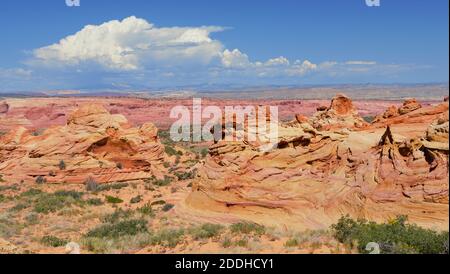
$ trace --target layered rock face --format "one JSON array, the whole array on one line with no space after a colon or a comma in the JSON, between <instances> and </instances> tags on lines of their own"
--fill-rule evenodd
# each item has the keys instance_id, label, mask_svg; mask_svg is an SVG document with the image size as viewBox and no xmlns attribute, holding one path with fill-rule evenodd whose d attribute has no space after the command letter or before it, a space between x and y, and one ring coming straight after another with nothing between
<instances>
[{"instance_id":1,"label":"layered rock face","mask_svg":"<svg viewBox=\"0 0 450 274\"><path fill-rule=\"evenodd\" d=\"M403 105L398 111L400 115L403 115L409 113L418 109L422 108L422 105L417 102L417 100L413 99L408 99L410 100L406 100Z\"/></svg>"},{"instance_id":2,"label":"layered rock face","mask_svg":"<svg viewBox=\"0 0 450 274\"><path fill-rule=\"evenodd\" d=\"M398 215L408 215L411 221L427 227L447 230L449 225L448 190L448 102L425 108L410 107L411 111L404 114L388 115L380 121L368 126L356 113L350 99L342 95L338 95L327 110L320 111L310 119L298 115L295 121L279 125L279 142L277 148L270 151L262 151L248 142L219 142L210 148L210 154L193 185L193 192L185 203L198 214L213 216L222 220L243 219L269 225L278 225L300 229L310 229L327 228L345 214L377 221L385 221Z\"/></svg>"},{"instance_id":3,"label":"layered rock face","mask_svg":"<svg viewBox=\"0 0 450 274\"><path fill-rule=\"evenodd\" d=\"M359 115L350 98L342 94L340 94L334 97L329 108L320 107L317 112L310 120L311 125L315 128L321 130L329 130L339 128L353 128L355 127L360 128L366 126L367 124Z\"/></svg>"},{"instance_id":4,"label":"layered rock face","mask_svg":"<svg viewBox=\"0 0 450 274\"><path fill-rule=\"evenodd\" d=\"M70 115L66 125L49 128L39 137L22 127L16 128L0 138L0 172L4 177L18 182L30 180L34 180L38 177L42 177L49 183L82 183L89 177L93 177L97 182L102 183L134 180L148 178L153 175L160 176L163 172L163 163L165 155L163 145L158 142L157 129L153 124L147 123L138 128L131 127L123 115L112 115L100 105L89 104L81 107Z\"/></svg>"}]
</instances>

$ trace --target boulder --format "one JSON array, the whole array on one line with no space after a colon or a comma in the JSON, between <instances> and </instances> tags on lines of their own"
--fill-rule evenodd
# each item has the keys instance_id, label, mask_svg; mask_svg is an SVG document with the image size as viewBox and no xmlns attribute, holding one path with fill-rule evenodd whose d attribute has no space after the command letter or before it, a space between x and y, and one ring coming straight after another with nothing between
<instances>
[{"instance_id":1,"label":"boulder","mask_svg":"<svg viewBox=\"0 0 450 274\"><path fill-rule=\"evenodd\" d=\"M340 129L344 128L351 129L361 128L366 126L369 124L360 116L359 116L358 112L354 106L352 100L346 96L342 94L338 94L332 99L331 104L325 111L318 111L312 118L311 116L310 122L313 126L315 128L319 130L327 130Z\"/></svg>"},{"instance_id":2,"label":"boulder","mask_svg":"<svg viewBox=\"0 0 450 274\"><path fill-rule=\"evenodd\" d=\"M416 99L409 99L404 102L402 107L398 109L399 114L402 115L412 112L423 107L422 106L420 103L418 103Z\"/></svg>"},{"instance_id":3,"label":"boulder","mask_svg":"<svg viewBox=\"0 0 450 274\"><path fill-rule=\"evenodd\" d=\"M309 120L309 118L303 115L299 114L297 114L296 117L295 116L297 122L301 124L303 123L307 123Z\"/></svg>"},{"instance_id":4,"label":"boulder","mask_svg":"<svg viewBox=\"0 0 450 274\"><path fill-rule=\"evenodd\" d=\"M430 141L445 143L448 143L449 139L449 116L448 112L442 115L429 126L427 130L426 137L427 140Z\"/></svg>"},{"instance_id":5,"label":"boulder","mask_svg":"<svg viewBox=\"0 0 450 274\"><path fill-rule=\"evenodd\" d=\"M336 114L341 116L354 114L356 111L355 107L354 107L351 99L346 96L342 94L337 94L332 100L329 110L333 110Z\"/></svg>"},{"instance_id":6,"label":"boulder","mask_svg":"<svg viewBox=\"0 0 450 274\"><path fill-rule=\"evenodd\" d=\"M399 115L399 111L397 107L393 105L394 106L390 106L384 113L382 117L385 119L386 119L398 116Z\"/></svg>"}]
</instances>

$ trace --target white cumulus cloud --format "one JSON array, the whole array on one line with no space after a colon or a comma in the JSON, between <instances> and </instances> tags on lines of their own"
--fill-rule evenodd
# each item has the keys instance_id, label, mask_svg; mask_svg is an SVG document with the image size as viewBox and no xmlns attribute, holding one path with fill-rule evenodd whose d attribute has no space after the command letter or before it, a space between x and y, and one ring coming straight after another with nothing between
<instances>
[{"instance_id":1,"label":"white cumulus cloud","mask_svg":"<svg viewBox=\"0 0 450 274\"><path fill-rule=\"evenodd\" d=\"M200 27L196 28L184 27L159 28L145 20L131 16L121 21L115 20L98 25L88 25L78 32L65 38L54 44L34 50L34 63L50 65L78 65L84 62L94 62L108 69L119 70L136 70L153 63L156 65L168 63L174 64L187 61L191 61L207 63L219 56L223 48L221 43L209 37L212 32L223 31L222 27Z\"/></svg>"},{"instance_id":2,"label":"white cumulus cloud","mask_svg":"<svg viewBox=\"0 0 450 274\"><path fill-rule=\"evenodd\" d=\"M226 49L220 41L210 37L212 33L224 31L225 27L215 26L191 27L158 27L144 19L131 16L120 21L114 20L98 25L88 25L76 33L66 37L54 44L33 50L33 58L30 63L36 65L44 65L48 67L73 66L77 67L87 63L100 65L103 69L115 71L130 71L156 69L171 69L179 71L180 67L189 67L188 72L193 68L206 67L214 68L216 74L218 66L225 70L246 70L248 74L261 76L270 75L277 75L300 76L317 69L317 65L308 61L291 63L288 59L282 56L263 61L251 61L248 55L237 49L232 50ZM171 71L161 73L174 75Z\"/></svg>"},{"instance_id":3,"label":"white cumulus cloud","mask_svg":"<svg viewBox=\"0 0 450 274\"><path fill-rule=\"evenodd\" d=\"M113 20L97 25L87 25L77 32L62 39L56 43L33 50L31 59L27 63L31 69L11 70L0 69L0 79L7 83L4 79L30 78L31 73L40 72L43 66L47 74L61 76L58 80L54 79L55 85L71 81L77 83L83 76L88 85L115 83L119 80L123 85L144 87L156 85L187 84L196 83L235 82L239 80L244 83L251 81L255 83L288 82L300 83L305 79L324 76L330 79L352 75L359 75L394 69L372 61L357 60L341 61L324 61L317 63L307 59L291 60L283 56L262 60L252 59L250 54L237 49L227 49L221 41L211 36L215 33L225 31L225 27L218 26L182 27L159 27L144 19L132 16L121 20Z\"/></svg>"},{"instance_id":4,"label":"white cumulus cloud","mask_svg":"<svg viewBox=\"0 0 450 274\"><path fill-rule=\"evenodd\" d=\"M250 66L251 64L247 55L241 52L237 49L235 49L231 51L227 49L223 52L222 59L222 64L227 68L246 68Z\"/></svg>"},{"instance_id":5,"label":"white cumulus cloud","mask_svg":"<svg viewBox=\"0 0 450 274\"><path fill-rule=\"evenodd\" d=\"M289 60L282 56L279 57L270 59L263 65L268 66L289 66L290 64Z\"/></svg>"},{"instance_id":6,"label":"white cumulus cloud","mask_svg":"<svg viewBox=\"0 0 450 274\"><path fill-rule=\"evenodd\" d=\"M289 70L289 72L288 70L289 75L294 75L301 76L309 72L314 71L318 69L318 65L313 63L308 60L304 60L303 62L299 60L296 60L295 62Z\"/></svg>"}]
</instances>

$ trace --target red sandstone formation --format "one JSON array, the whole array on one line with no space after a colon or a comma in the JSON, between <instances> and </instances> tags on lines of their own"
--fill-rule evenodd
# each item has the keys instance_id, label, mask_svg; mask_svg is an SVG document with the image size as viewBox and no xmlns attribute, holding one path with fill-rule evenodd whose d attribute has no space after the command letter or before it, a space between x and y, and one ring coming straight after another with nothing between
<instances>
[{"instance_id":1,"label":"red sandstone formation","mask_svg":"<svg viewBox=\"0 0 450 274\"><path fill-rule=\"evenodd\" d=\"M350 100L341 94L333 100L330 108L315 115L308 122L299 115L295 122L279 125L279 147L270 151L262 151L247 142L220 142L210 147L210 155L193 186L193 191L186 203L197 216L220 218L225 221L237 218L265 224L308 229L326 228L345 214L377 221L385 221L398 215L408 215L411 221L427 227L448 229L449 219L448 196L449 185L448 160L448 102L435 106L417 108L417 101L405 104L411 111L405 114L387 115L384 120L369 127L351 130L363 124L355 112Z\"/></svg>"},{"instance_id":2,"label":"red sandstone formation","mask_svg":"<svg viewBox=\"0 0 450 274\"><path fill-rule=\"evenodd\" d=\"M308 117L305 116L300 114L297 114L296 117L296 121L301 124L302 123L308 122Z\"/></svg>"},{"instance_id":3,"label":"red sandstone formation","mask_svg":"<svg viewBox=\"0 0 450 274\"><path fill-rule=\"evenodd\" d=\"M33 180L40 176L50 183L83 183L89 175L100 183L134 180L148 178L154 175L161 177L163 173L163 162L165 157L164 148L158 141L156 128L153 124L147 123L138 128L133 128L122 115L112 115L100 105L84 105L70 115L66 125L49 128L39 136L33 136L29 131L22 127L16 128L0 139L0 172L5 177L19 182L23 180ZM60 166L64 163L64 169Z\"/></svg>"},{"instance_id":4,"label":"red sandstone formation","mask_svg":"<svg viewBox=\"0 0 450 274\"><path fill-rule=\"evenodd\" d=\"M399 111L397 107L393 105L394 106L390 106L382 115L375 118L375 122L377 121L381 121L381 120L395 117L400 116Z\"/></svg>"},{"instance_id":5,"label":"red sandstone formation","mask_svg":"<svg viewBox=\"0 0 450 274\"><path fill-rule=\"evenodd\" d=\"M329 107L320 110L310 118L299 114L291 103L283 102L283 113L294 121L278 124L279 135L275 146L265 149L263 139L256 142L241 141L229 142L222 140L210 147L210 154L199 168L198 176L193 183L193 191L186 201L185 217L212 219L223 222L242 219L265 224L306 229L327 228L345 214L382 222L401 214L408 215L411 221L427 227L448 229L449 214L448 203L448 159L449 105L448 101L436 105L420 104L411 100L398 107L393 106L369 125L360 116L354 103L345 95L337 95ZM92 104L93 98L54 103L29 102L29 107L22 106L22 101L8 100L8 111L0 116L0 126L12 129L0 138L0 172L6 180L15 182L35 180L40 176L49 183L83 183L89 176L101 183L144 179L154 176L161 177L168 172L163 163L168 160L163 146L158 140L156 127L148 122L150 117L163 117L162 113L180 101L154 101L106 99L102 102L106 107ZM301 106L314 110L324 102L303 102ZM40 136L33 130L37 125L48 127ZM245 133L245 127L234 126L235 134ZM187 105L192 101L187 100L183 103Z\"/></svg>"},{"instance_id":6,"label":"red sandstone formation","mask_svg":"<svg viewBox=\"0 0 450 274\"><path fill-rule=\"evenodd\" d=\"M414 99L408 99L410 100L406 100L403 105L398 111L400 115L403 115L409 113L413 111L421 108L422 106Z\"/></svg>"},{"instance_id":7,"label":"red sandstone formation","mask_svg":"<svg viewBox=\"0 0 450 274\"><path fill-rule=\"evenodd\" d=\"M329 130L333 128L360 128L366 126L367 124L359 115L350 98L346 97L345 95L339 94L333 98L330 107L324 110L318 109L319 110L310 120L311 125L315 128L321 130Z\"/></svg>"},{"instance_id":8,"label":"red sandstone formation","mask_svg":"<svg viewBox=\"0 0 450 274\"><path fill-rule=\"evenodd\" d=\"M389 110L383 115L377 116L373 123L370 127L385 127L388 125L396 125L408 127L412 128L409 124L413 124L412 129L416 129L421 128L430 124L440 115L445 115L449 110L449 105L448 101L445 101L436 105L421 107L421 105L414 101L407 101L404 103L404 107L403 111L398 110L397 114L390 115L386 115L387 112L392 112L393 110ZM406 109L410 110L412 111L407 111Z\"/></svg>"}]
</instances>

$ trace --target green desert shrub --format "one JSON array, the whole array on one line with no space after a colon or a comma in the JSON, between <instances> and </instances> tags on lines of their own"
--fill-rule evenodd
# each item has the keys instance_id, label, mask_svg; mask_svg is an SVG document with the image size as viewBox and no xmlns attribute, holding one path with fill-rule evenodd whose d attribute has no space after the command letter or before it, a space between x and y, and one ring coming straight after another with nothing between
<instances>
[{"instance_id":1,"label":"green desert shrub","mask_svg":"<svg viewBox=\"0 0 450 274\"><path fill-rule=\"evenodd\" d=\"M97 190L99 186L97 182L96 182L94 178L90 177L89 178L88 177L84 183L86 187L86 190L92 192L98 191Z\"/></svg>"},{"instance_id":2,"label":"green desert shrub","mask_svg":"<svg viewBox=\"0 0 450 274\"><path fill-rule=\"evenodd\" d=\"M363 118L365 122L370 123L372 123L375 119L375 117L373 116L364 116Z\"/></svg>"},{"instance_id":3,"label":"green desert shrub","mask_svg":"<svg viewBox=\"0 0 450 274\"><path fill-rule=\"evenodd\" d=\"M42 176L38 176L37 178L36 176L35 182L38 184L45 184L47 182L46 178Z\"/></svg>"},{"instance_id":4,"label":"green desert shrub","mask_svg":"<svg viewBox=\"0 0 450 274\"><path fill-rule=\"evenodd\" d=\"M25 220L28 226L29 225L34 225L39 223L39 217L37 213L33 212L32 212L27 215L26 214Z\"/></svg>"},{"instance_id":5,"label":"green desert shrub","mask_svg":"<svg viewBox=\"0 0 450 274\"><path fill-rule=\"evenodd\" d=\"M19 196L24 197L30 197L37 196L43 194L43 191L42 191L38 189L36 189L32 188L28 190L20 194L22 195Z\"/></svg>"},{"instance_id":6,"label":"green desert shrub","mask_svg":"<svg viewBox=\"0 0 450 274\"><path fill-rule=\"evenodd\" d=\"M86 199L86 204L92 206L99 206L104 204L102 200L98 198L91 198L87 200Z\"/></svg>"},{"instance_id":7,"label":"green desert shrub","mask_svg":"<svg viewBox=\"0 0 450 274\"><path fill-rule=\"evenodd\" d=\"M202 158L205 158L209 153L209 149L208 148L204 148L201 150L201 154Z\"/></svg>"},{"instance_id":8,"label":"green desert shrub","mask_svg":"<svg viewBox=\"0 0 450 274\"><path fill-rule=\"evenodd\" d=\"M92 238L84 237L81 241L83 248L91 252L98 254L104 254L111 253L111 249L113 245L113 243L111 240L107 239L91 237Z\"/></svg>"},{"instance_id":9,"label":"green desert shrub","mask_svg":"<svg viewBox=\"0 0 450 274\"><path fill-rule=\"evenodd\" d=\"M68 205L67 201L63 197L53 196L44 196L43 198L38 201L34 207L34 211L38 213L49 214L47 213L55 212L63 208L67 205Z\"/></svg>"},{"instance_id":10,"label":"green desert shrub","mask_svg":"<svg viewBox=\"0 0 450 274\"><path fill-rule=\"evenodd\" d=\"M25 209L29 208L31 206L31 202L29 201L23 201L18 203L10 209L10 212L20 212Z\"/></svg>"},{"instance_id":11,"label":"green desert shrub","mask_svg":"<svg viewBox=\"0 0 450 274\"><path fill-rule=\"evenodd\" d=\"M165 230L158 231L156 234L152 235L151 242L152 245L158 245L165 246L173 248L177 246L181 241L183 237L185 232L184 229L180 229L176 230L172 229L163 229Z\"/></svg>"},{"instance_id":12,"label":"green desert shrub","mask_svg":"<svg viewBox=\"0 0 450 274\"><path fill-rule=\"evenodd\" d=\"M247 247L248 245L248 239L244 238L240 239L234 242L233 245L237 246L238 247Z\"/></svg>"},{"instance_id":13,"label":"green desert shrub","mask_svg":"<svg viewBox=\"0 0 450 274\"><path fill-rule=\"evenodd\" d=\"M113 190L119 190L127 187L130 185L127 183L113 183L111 184L107 184L101 185L97 187L96 192L108 191Z\"/></svg>"},{"instance_id":14,"label":"green desert shrub","mask_svg":"<svg viewBox=\"0 0 450 274\"><path fill-rule=\"evenodd\" d=\"M169 145L165 145L165 151L168 156L182 156L183 154L183 152L181 151L177 151L176 149Z\"/></svg>"},{"instance_id":15,"label":"green desert shrub","mask_svg":"<svg viewBox=\"0 0 450 274\"><path fill-rule=\"evenodd\" d=\"M18 191L20 189L19 185L15 184L14 185L0 186L0 192L7 191Z\"/></svg>"},{"instance_id":16,"label":"green desert shrub","mask_svg":"<svg viewBox=\"0 0 450 274\"><path fill-rule=\"evenodd\" d=\"M199 239L203 239L212 238L218 236L222 232L224 228L222 225L206 223L202 225L191 230L191 235L192 235L194 239L198 240Z\"/></svg>"},{"instance_id":17,"label":"green desert shrub","mask_svg":"<svg viewBox=\"0 0 450 274\"><path fill-rule=\"evenodd\" d=\"M227 237L223 240L222 245L222 247L227 248L229 248L233 246L233 243L231 239Z\"/></svg>"},{"instance_id":18,"label":"green desert shrub","mask_svg":"<svg viewBox=\"0 0 450 274\"><path fill-rule=\"evenodd\" d=\"M32 132L32 136L37 137L42 135L45 131L45 129L41 128L42 129L37 129Z\"/></svg>"},{"instance_id":19,"label":"green desert shrub","mask_svg":"<svg viewBox=\"0 0 450 274\"><path fill-rule=\"evenodd\" d=\"M158 132L158 136L161 141L161 143L166 144L166 145L173 144L173 142L170 136L170 131L164 130L159 130Z\"/></svg>"},{"instance_id":20,"label":"green desert shrub","mask_svg":"<svg viewBox=\"0 0 450 274\"><path fill-rule=\"evenodd\" d=\"M110 253L118 251L125 252L142 248L151 244L151 234L148 230L146 221L136 216L137 211L118 209L116 211L110 214L106 215L101 219L103 224L91 230L83 236L82 243L85 249L95 253Z\"/></svg>"},{"instance_id":21,"label":"green desert shrub","mask_svg":"<svg viewBox=\"0 0 450 274\"><path fill-rule=\"evenodd\" d=\"M123 203L123 200L117 197L110 196L106 196L105 198L107 203L114 204L118 204Z\"/></svg>"},{"instance_id":22,"label":"green desert shrub","mask_svg":"<svg viewBox=\"0 0 450 274\"><path fill-rule=\"evenodd\" d=\"M151 237L150 233L140 233L136 235L127 236L123 236L115 239L101 238L82 238L81 241L84 250L99 254L114 254L118 252L123 253L128 253L136 251L141 249L151 244Z\"/></svg>"},{"instance_id":23,"label":"green desert shrub","mask_svg":"<svg viewBox=\"0 0 450 274\"><path fill-rule=\"evenodd\" d=\"M136 204L141 202L142 200L142 196L140 195L137 196L132 198L130 201L131 204Z\"/></svg>"},{"instance_id":24,"label":"green desert shrub","mask_svg":"<svg viewBox=\"0 0 450 274\"><path fill-rule=\"evenodd\" d=\"M16 235L20 234L21 230L23 229L23 225L22 225L16 221L14 219L11 215L4 213L0 212L0 238L8 239Z\"/></svg>"},{"instance_id":25,"label":"green desert shrub","mask_svg":"<svg viewBox=\"0 0 450 274\"><path fill-rule=\"evenodd\" d=\"M114 213L109 214L103 217L102 220L105 223L117 223L121 221L129 219L133 216L133 212L130 210L117 209Z\"/></svg>"},{"instance_id":26,"label":"green desert shrub","mask_svg":"<svg viewBox=\"0 0 450 274\"><path fill-rule=\"evenodd\" d=\"M151 204L147 204L137 209L137 211L141 213L143 215L149 216L153 216L154 214L154 212L152 208Z\"/></svg>"},{"instance_id":27,"label":"green desert shrub","mask_svg":"<svg viewBox=\"0 0 450 274\"><path fill-rule=\"evenodd\" d=\"M89 231L85 236L89 238L107 238L111 239L118 238L123 236L132 235L136 235L142 233L148 232L147 223L145 220L139 220L126 220L111 224L104 224L100 226Z\"/></svg>"},{"instance_id":28,"label":"green desert shrub","mask_svg":"<svg viewBox=\"0 0 450 274\"><path fill-rule=\"evenodd\" d=\"M287 240L284 245L286 247L295 247L299 246L299 242L298 239L294 238L291 238Z\"/></svg>"},{"instance_id":29,"label":"green desert shrub","mask_svg":"<svg viewBox=\"0 0 450 274\"><path fill-rule=\"evenodd\" d=\"M74 199L75 200L81 200L84 194L85 193L74 191L67 191L63 190L61 191L57 191L53 194L56 196L63 197L69 197Z\"/></svg>"},{"instance_id":30,"label":"green desert shrub","mask_svg":"<svg viewBox=\"0 0 450 274\"><path fill-rule=\"evenodd\" d=\"M46 214L58 211L65 208L76 204L80 205L84 204L82 199L81 201L82 193L77 192L73 191L60 191L50 194L44 194L39 196L36 200L34 206L34 212Z\"/></svg>"},{"instance_id":31,"label":"green desert shrub","mask_svg":"<svg viewBox=\"0 0 450 274\"><path fill-rule=\"evenodd\" d=\"M165 204L164 205L162 208L162 211L167 212L173 209L174 207L174 205L169 203Z\"/></svg>"},{"instance_id":32,"label":"green desert shrub","mask_svg":"<svg viewBox=\"0 0 450 274\"><path fill-rule=\"evenodd\" d=\"M178 180L182 181L192 179L196 178L195 177L196 172L194 169L193 171L183 172L175 172L174 174L178 179Z\"/></svg>"},{"instance_id":33,"label":"green desert shrub","mask_svg":"<svg viewBox=\"0 0 450 274\"><path fill-rule=\"evenodd\" d=\"M238 234L254 234L261 235L265 233L265 227L261 225L255 223L247 222L241 222L233 224L230 227L231 232Z\"/></svg>"},{"instance_id":34,"label":"green desert shrub","mask_svg":"<svg viewBox=\"0 0 450 274\"><path fill-rule=\"evenodd\" d=\"M148 183L152 184L156 186L160 186L161 187L169 185L173 180L173 178L169 176L165 175L164 178L165 179L156 179L156 177L154 176L145 180L146 183Z\"/></svg>"},{"instance_id":35,"label":"green desert shrub","mask_svg":"<svg viewBox=\"0 0 450 274\"><path fill-rule=\"evenodd\" d=\"M58 166L61 171L66 170L66 166L65 161L61 160L58 165Z\"/></svg>"},{"instance_id":36,"label":"green desert shrub","mask_svg":"<svg viewBox=\"0 0 450 274\"><path fill-rule=\"evenodd\" d=\"M43 245L51 247L59 247L67 245L68 241L54 236L44 236L40 241Z\"/></svg>"},{"instance_id":37,"label":"green desert shrub","mask_svg":"<svg viewBox=\"0 0 450 274\"><path fill-rule=\"evenodd\" d=\"M166 203L166 201L162 200L158 200L153 202L152 201L151 206L165 205Z\"/></svg>"},{"instance_id":38,"label":"green desert shrub","mask_svg":"<svg viewBox=\"0 0 450 274\"><path fill-rule=\"evenodd\" d=\"M369 242L374 242L379 244L381 253L388 254L416 253L425 254L447 254L448 250L449 232L439 232L422 228L413 224L407 224L407 216L400 216L390 222L381 224L364 220L354 220L347 216L343 216L332 228L335 238L342 243L350 245L352 248L355 243L359 253L368 253L366 247Z\"/></svg>"}]
</instances>

